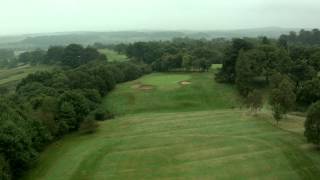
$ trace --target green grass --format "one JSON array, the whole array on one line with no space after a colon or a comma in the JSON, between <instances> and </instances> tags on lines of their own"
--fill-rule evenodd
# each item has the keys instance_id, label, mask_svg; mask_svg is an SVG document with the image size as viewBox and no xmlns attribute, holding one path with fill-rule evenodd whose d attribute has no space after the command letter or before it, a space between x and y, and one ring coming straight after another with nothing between
<instances>
[{"instance_id":1,"label":"green grass","mask_svg":"<svg viewBox=\"0 0 320 180\"><path fill-rule=\"evenodd\" d=\"M37 180L55 179L64 180L72 179L76 180L129 179L317 179L320 175L320 154L307 146L303 136L276 128L268 121L269 115L263 113L255 117L242 110L221 110L219 111L202 111L171 113L144 113L120 117L115 120L101 123L99 130L96 134L85 136L74 134L50 146L41 156L38 166L27 174L24 179Z\"/></svg>"},{"instance_id":2,"label":"green grass","mask_svg":"<svg viewBox=\"0 0 320 180\"><path fill-rule=\"evenodd\" d=\"M14 89L15 86L18 82L29 74L33 73L37 71L48 70L52 69L53 67L41 65L42 66L34 66L24 65L26 66L21 66L16 68L6 69L0 69L0 86L2 87L6 87L10 89Z\"/></svg>"},{"instance_id":3,"label":"green grass","mask_svg":"<svg viewBox=\"0 0 320 180\"><path fill-rule=\"evenodd\" d=\"M199 110L222 109L238 107L240 105L239 100L236 95L236 91L231 86L215 83L213 77L212 73L194 73L190 74L179 73L181 74L173 73L169 74L159 73L155 73L143 77L137 80L119 85L110 95L105 98L104 106L117 114L128 114L146 112L169 112L184 111ZM138 84L152 85L154 89L145 91L135 87ZM190 81L191 85L181 85L179 82L187 80Z\"/></svg>"},{"instance_id":4,"label":"green grass","mask_svg":"<svg viewBox=\"0 0 320 180\"><path fill-rule=\"evenodd\" d=\"M123 54L119 54L116 52L112 50L108 49L99 49L99 52L106 55L108 59L109 62L121 62L128 61L128 60L127 56Z\"/></svg>"},{"instance_id":5,"label":"green grass","mask_svg":"<svg viewBox=\"0 0 320 180\"><path fill-rule=\"evenodd\" d=\"M276 127L269 111L265 109L257 115L249 114L248 110L239 108L241 104L233 87L228 85L218 84L213 81L212 73L155 73L143 77L137 80L119 85L105 100L103 106L112 110L118 114L116 119L101 123L97 133L89 135L72 134L49 146L42 154L37 165L21 179L30 180L84 180L125 179L291 179L318 179L320 175L320 154L313 147L306 143L303 133L303 122L304 118L290 115ZM180 81L191 81L189 85L179 85ZM148 87L148 89L141 89L141 87Z\"/></svg>"}]
</instances>

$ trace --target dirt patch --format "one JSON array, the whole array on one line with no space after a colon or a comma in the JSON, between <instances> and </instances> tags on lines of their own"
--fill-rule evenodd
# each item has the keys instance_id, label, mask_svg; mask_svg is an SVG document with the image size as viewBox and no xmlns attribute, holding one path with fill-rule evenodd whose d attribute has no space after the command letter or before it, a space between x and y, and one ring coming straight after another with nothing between
<instances>
[{"instance_id":1,"label":"dirt patch","mask_svg":"<svg viewBox=\"0 0 320 180\"><path fill-rule=\"evenodd\" d=\"M179 84L184 86L192 84L191 83L191 81L182 81L180 82L179 83Z\"/></svg>"},{"instance_id":2,"label":"dirt patch","mask_svg":"<svg viewBox=\"0 0 320 180\"><path fill-rule=\"evenodd\" d=\"M132 85L133 90L134 89L136 89L144 91L149 91L154 89L156 88L152 85L140 84L142 83L138 82Z\"/></svg>"}]
</instances>

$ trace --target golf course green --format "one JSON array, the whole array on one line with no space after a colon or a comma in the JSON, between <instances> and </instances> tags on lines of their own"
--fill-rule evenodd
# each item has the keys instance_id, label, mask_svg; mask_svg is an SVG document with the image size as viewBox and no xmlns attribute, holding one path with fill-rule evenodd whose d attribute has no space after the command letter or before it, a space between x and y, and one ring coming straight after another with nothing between
<instances>
[{"instance_id":1,"label":"golf course green","mask_svg":"<svg viewBox=\"0 0 320 180\"><path fill-rule=\"evenodd\" d=\"M303 135L303 118L290 115L277 126L273 122L271 113L265 109L257 114L253 114L244 108L236 91L233 86L215 83L212 71L204 73L154 73L133 81L118 85L115 90L106 97L102 105L116 114L116 118L112 120L101 122L97 132L89 135L85 135L78 133L71 134L49 146L42 154L37 164L21 178L29 180L78 180L129 179L291 179L316 179L320 177L320 153L307 143Z\"/></svg>"}]
</instances>

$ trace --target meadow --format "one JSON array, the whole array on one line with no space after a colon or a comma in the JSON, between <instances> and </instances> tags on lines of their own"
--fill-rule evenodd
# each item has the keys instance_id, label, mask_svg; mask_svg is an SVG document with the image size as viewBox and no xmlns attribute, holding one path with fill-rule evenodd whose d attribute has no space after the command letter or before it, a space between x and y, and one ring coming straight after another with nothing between
<instances>
[{"instance_id":1,"label":"meadow","mask_svg":"<svg viewBox=\"0 0 320 180\"><path fill-rule=\"evenodd\" d=\"M74 133L49 146L42 154L37 164L21 179L34 180L66 180L139 179L291 179L317 179L320 175L320 153L307 143L303 135L303 117L290 115L276 126L267 108L255 115L242 106L242 102L233 86L215 83L212 71L206 73L154 73L143 77L137 80L118 85L116 89L106 97L102 106L116 113L116 118L112 120L101 122L97 133L89 135Z\"/></svg>"}]
</instances>

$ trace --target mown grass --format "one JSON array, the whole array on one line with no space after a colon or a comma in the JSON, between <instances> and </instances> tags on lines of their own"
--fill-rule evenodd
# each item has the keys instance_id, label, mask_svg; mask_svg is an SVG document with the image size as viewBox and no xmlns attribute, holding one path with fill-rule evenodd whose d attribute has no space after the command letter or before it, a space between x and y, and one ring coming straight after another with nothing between
<instances>
[{"instance_id":1,"label":"mown grass","mask_svg":"<svg viewBox=\"0 0 320 180\"><path fill-rule=\"evenodd\" d=\"M97 133L85 136L75 133L53 144L47 148L40 158L38 164L21 179L30 180L76 180L135 179L291 179L318 179L320 175L320 157L319 152L307 143L302 133L303 118L291 115L276 127L270 111L266 109L256 115L249 114L248 110L239 108L241 104L234 88L228 85L218 84L213 81L212 73L155 73L143 77L135 81L119 85L105 100L103 106L117 113L117 119L101 123ZM190 81L192 84L181 86L180 81ZM148 89L141 89L141 87L148 87Z\"/></svg>"},{"instance_id":2,"label":"mown grass","mask_svg":"<svg viewBox=\"0 0 320 180\"><path fill-rule=\"evenodd\" d=\"M202 111L170 113L143 113L124 116L112 121L102 122L99 130L95 135L83 136L76 134L70 136L52 145L43 153L37 167L26 175L24 179L40 180L53 179L65 180L72 179L76 180L115 179L317 179L320 175L320 160L318 152L307 146L303 137L291 132L280 130L267 121L269 116L262 114L257 116L253 116L242 110L221 110L217 111Z\"/></svg>"},{"instance_id":3,"label":"mown grass","mask_svg":"<svg viewBox=\"0 0 320 180\"><path fill-rule=\"evenodd\" d=\"M240 100L236 94L236 92L233 87L227 85L215 83L213 77L212 73L153 73L137 80L119 85L110 95L105 98L104 105L105 107L118 115L146 112L171 112L182 111L218 109L235 108L240 106ZM136 84L151 85L153 89L146 91L137 88ZM181 85L180 81L190 81L191 84L187 85Z\"/></svg>"},{"instance_id":4,"label":"mown grass","mask_svg":"<svg viewBox=\"0 0 320 180\"><path fill-rule=\"evenodd\" d=\"M126 55L122 54L120 54L112 50L108 49L99 49L98 51L101 53L106 55L108 59L109 62L121 62L128 61L128 59Z\"/></svg>"}]
</instances>

